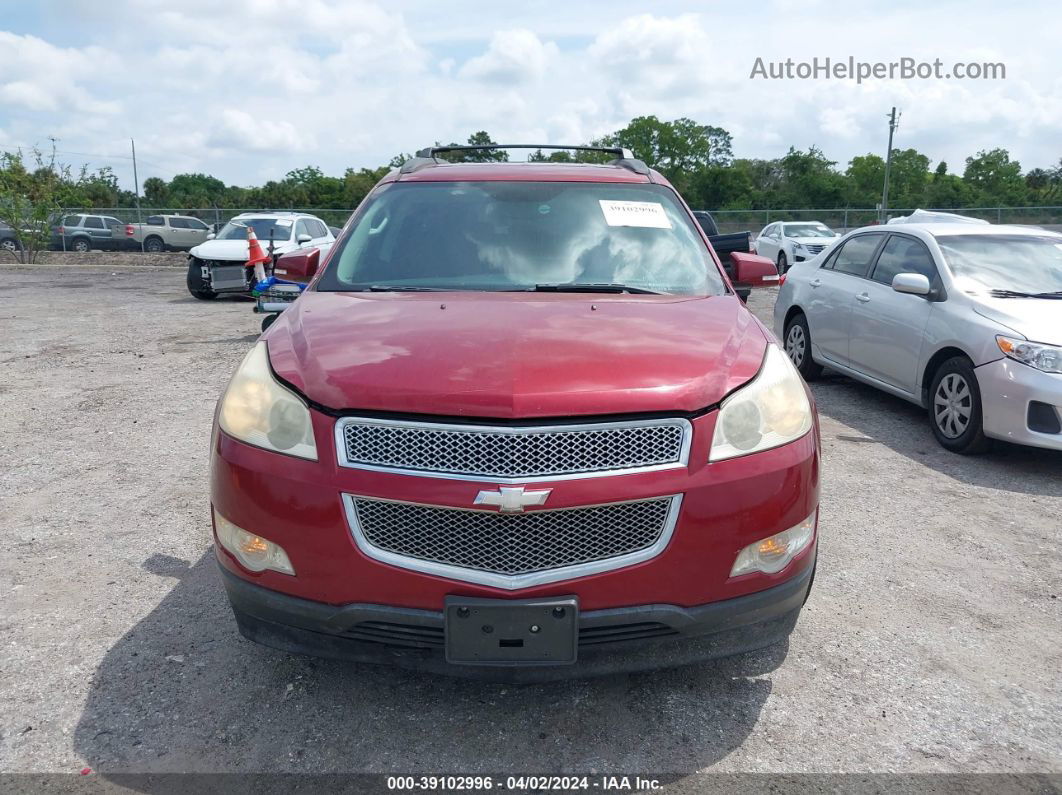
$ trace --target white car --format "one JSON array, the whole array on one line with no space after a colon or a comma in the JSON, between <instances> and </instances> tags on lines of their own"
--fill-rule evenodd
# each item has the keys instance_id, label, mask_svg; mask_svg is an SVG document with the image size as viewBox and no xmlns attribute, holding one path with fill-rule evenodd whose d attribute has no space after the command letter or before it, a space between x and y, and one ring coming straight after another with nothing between
<instances>
[{"instance_id":1,"label":"white car","mask_svg":"<svg viewBox=\"0 0 1062 795\"><path fill-rule=\"evenodd\" d=\"M754 242L754 248L757 254L775 260L780 274L786 273L793 263L807 260L817 255L841 236L821 222L810 222L776 222L765 227Z\"/></svg>"},{"instance_id":2,"label":"white car","mask_svg":"<svg viewBox=\"0 0 1062 795\"><path fill-rule=\"evenodd\" d=\"M265 253L283 254L303 248L316 247L322 250L322 254L331 247L335 239L329 227L320 219L312 215L290 212L243 213L230 220L218 233L189 251L187 286L193 296L202 300L210 300L223 293L248 293L254 285L253 268L246 265L249 258L248 227L252 228Z\"/></svg>"},{"instance_id":3,"label":"white car","mask_svg":"<svg viewBox=\"0 0 1062 795\"><path fill-rule=\"evenodd\" d=\"M1062 234L1023 227L948 223L866 227L850 233L819 257L793 266L780 290L775 309L775 330L791 360L808 381L817 377L825 366L927 408L933 432L942 446L957 453L982 452L996 439L1062 451Z\"/></svg>"}]
</instances>

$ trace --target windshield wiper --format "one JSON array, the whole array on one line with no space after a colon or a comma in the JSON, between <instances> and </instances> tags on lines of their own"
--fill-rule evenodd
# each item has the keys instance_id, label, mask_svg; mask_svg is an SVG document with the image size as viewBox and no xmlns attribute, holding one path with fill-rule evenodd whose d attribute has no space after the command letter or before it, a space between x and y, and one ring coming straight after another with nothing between
<instances>
[{"instance_id":1,"label":"windshield wiper","mask_svg":"<svg viewBox=\"0 0 1062 795\"><path fill-rule=\"evenodd\" d=\"M1053 299L1062 299L1062 291L1034 293L999 289L994 289L990 291L991 297L1002 298L1030 298Z\"/></svg>"},{"instance_id":2,"label":"windshield wiper","mask_svg":"<svg viewBox=\"0 0 1062 795\"><path fill-rule=\"evenodd\" d=\"M657 295L662 293L642 288L618 283L571 283L536 284L533 291L540 292L577 292L600 293L623 293Z\"/></svg>"}]
</instances>

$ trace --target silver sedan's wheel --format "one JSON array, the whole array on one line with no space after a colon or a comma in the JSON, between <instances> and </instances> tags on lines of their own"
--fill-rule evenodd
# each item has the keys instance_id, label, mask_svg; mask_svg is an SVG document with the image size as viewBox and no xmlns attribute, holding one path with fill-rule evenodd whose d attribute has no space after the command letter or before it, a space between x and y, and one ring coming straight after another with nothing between
<instances>
[{"instance_id":1,"label":"silver sedan's wheel","mask_svg":"<svg viewBox=\"0 0 1062 795\"><path fill-rule=\"evenodd\" d=\"M783 347L787 356L804 379L810 382L821 376L823 369L821 365L814 361L812 350L813 350L811 333L806 318L802 313L798 312L789 319L783 331Z\"/></svg>"},{"instance_id":2,"label":"silver sedan's wheel","mask_svg":"<svg viewBox=\"0 0 1062 795\"><path fill-rule=\"evenodd\" d=\"M801 367L807 354L807 340L802 326L795 323L791 325L785 341L785 350L790 359L798 369Z\"/></svg>"},{"instance_id":3,"label":"silver sedan's wheel","mask_svg":"<svg viewBox=\"0 0 1062 795\"><path fill-rule=\"evenodd\" d=\"M953 372L947 374L940 382L934 397L934 419L941 433L949 439L956 439L964 433L969 426L973 410L973 397L968 383L961 374Z\"/></svg>"}]
</instances>

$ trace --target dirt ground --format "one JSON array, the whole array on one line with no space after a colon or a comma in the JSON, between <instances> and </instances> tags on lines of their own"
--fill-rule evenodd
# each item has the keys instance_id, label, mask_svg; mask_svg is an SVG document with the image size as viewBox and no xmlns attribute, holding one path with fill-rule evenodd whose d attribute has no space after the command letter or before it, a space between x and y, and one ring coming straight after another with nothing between
<instances>
[{"instance_id":1,"label":"dirt ground","mask_svg":"<svg viewBox=\"0 0 1062 795\"><path fill-rule=\"evenodd\" d=\"M206 467L212 407L236 364L257 336L258 320L247 301L197 302L186 293L180 268L2 267L0 326L0 772L73 772L87 766L104 774L165 771L465 773L648 773L690 783L702 772L1062 773L1062 454L1008 446L979 459L954 456L937 446L920 409L838 376L813 386L822 417L824 460L820 563L814 591L788 644L760 653L692 668L539 686L491 685L299 657L256 646L239 638L217 576L211 546ZM754 295L754 308L768 319L773 293Z\"/></svg>"}]
</instances>

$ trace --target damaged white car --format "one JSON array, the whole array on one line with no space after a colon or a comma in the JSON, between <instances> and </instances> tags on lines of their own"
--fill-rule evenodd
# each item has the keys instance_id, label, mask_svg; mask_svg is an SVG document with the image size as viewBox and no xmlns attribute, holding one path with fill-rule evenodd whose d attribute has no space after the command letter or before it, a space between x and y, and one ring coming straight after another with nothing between
<instances>
[{"instance_id":1,"label":"damaged white car","mask_svg":"<svg viewBox=\"0 0 1062 795\"><path fill-rule=\"evenodd\" d=\"M249 294L255 283L254 268L248 264L249 256L248 228L252 229L264 251L277 256L297 250L316 247L325 253L335 241L333 233L321 219L311 215L294 212L243 213L230 220L217 234L189 251L187 287L193 297L203 300L212 300L220 294Z\"/></svg>"}]
</instances>

